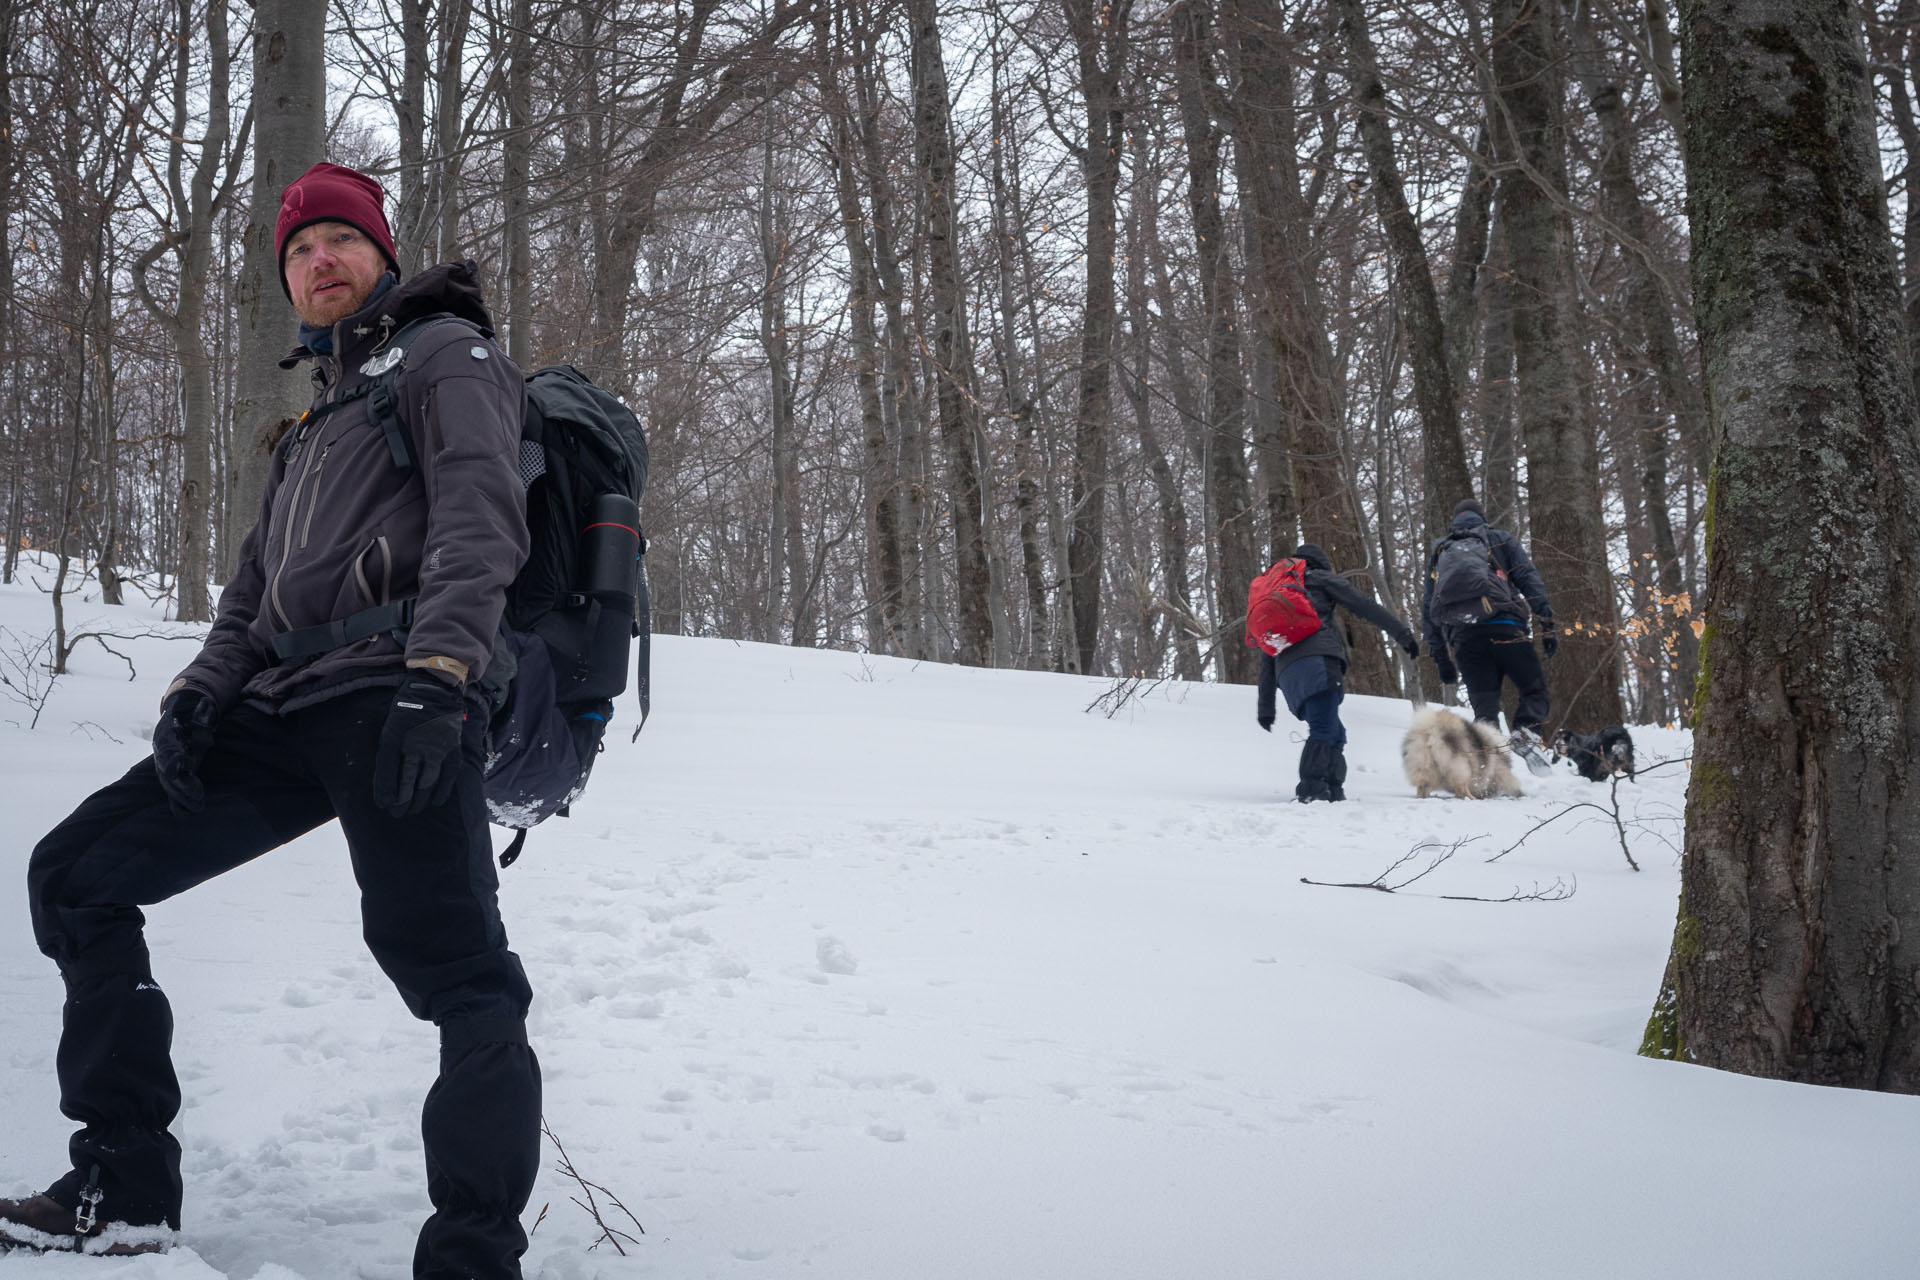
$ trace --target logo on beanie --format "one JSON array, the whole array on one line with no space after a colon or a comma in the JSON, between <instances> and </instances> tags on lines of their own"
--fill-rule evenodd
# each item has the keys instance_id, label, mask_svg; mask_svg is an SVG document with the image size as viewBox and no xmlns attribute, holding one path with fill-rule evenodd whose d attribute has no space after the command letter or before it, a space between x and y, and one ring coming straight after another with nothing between
<instances>
[{"instance_id":1,"label":"logo on beanie","mask_svg":"<svg viewBox=\"0 0 1920 1280\"><path fill-rule=\"evenodd\" d=\"M283 194L282 212L292 213L297 216L304 205L304 185L297 183L288 187Z\"/></svg>"}]
</instances>

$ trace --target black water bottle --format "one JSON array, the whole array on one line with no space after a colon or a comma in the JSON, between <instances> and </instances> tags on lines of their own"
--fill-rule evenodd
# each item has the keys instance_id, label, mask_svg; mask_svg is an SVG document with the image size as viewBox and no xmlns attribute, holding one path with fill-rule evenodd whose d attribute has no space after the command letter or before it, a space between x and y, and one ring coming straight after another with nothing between
<instances>
[{"instance_id":1,"label":"black water bottle","mask_svg":"<svg viewBox=\"0 0 1920 1280\"><path fill-rule=\"evenodd\" d=\"M610 493L598 496L590 503L588 520L582 532L582 559L580 591L630 615L637 591L640 541L638 508L626 494Z\"/></svg>"}]
</instances>

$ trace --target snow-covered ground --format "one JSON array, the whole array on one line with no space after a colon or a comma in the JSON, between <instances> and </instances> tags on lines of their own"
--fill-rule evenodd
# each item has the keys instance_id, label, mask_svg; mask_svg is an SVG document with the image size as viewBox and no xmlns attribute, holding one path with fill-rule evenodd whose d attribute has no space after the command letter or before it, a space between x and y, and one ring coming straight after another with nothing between
<instances>
[{"instance_id":1,"label":"snow-covered ground","mask_svg":"<svg viewBox=\"0 0 1920 1280\"><path fill-rule=\"evenodd\" d=\"M1298 726L1258 731L1252 689L1164 685L1109 719L1084 710L1110 682L666 637L655 643L655 717L636 745L618 728L575 817L539 828L502 884L507 926L537 988L532 1028L545 1071L547 1119L581 1174L618 1194L646 1229L620 1258L550 1168L533 1195L529 1277L832 1277L836 1280L1913 1276L1920 1247L1912 1194L1920 1100L1779 1084L1635 1057L1673 925L1683 767L1623 789L1641 872L1629 870L1610 825L1563 819L1496 863L1484 860L1572 802L1607 794L1569 773L1532 779L1522 801L1415 800L1397 765L1406 704L1350 698L1349 804L1290 805ZM404 1277L426 1201L416 1118L437 1052L363 952L344 847L331 827L149 913L156 970L175 1003L187 1193L184 1248L161 1259L0 1258L0 1280L91 1274L256 1280ZM24 705L0 700L0 1134L0 1195L34 1192L62 1168L65 1132L52 1078L61 984L29 939L22 879L31 844L83 797L143 754L159 694L192 642L113 641L138 669L88 643L30 731ZM1301 883L1368 880L1416 845L1475 838L1429 875L1395 895ZM0 653L50 625L44 594L23 584L0 590ZM1566 901L1462 902L1441 895L1503 895L1578 882ZM1683 733L1637 730L1642 761L1685 754ZM132 631L155 614L89 605L70 616Z\"/></svg>"}]
</instances>

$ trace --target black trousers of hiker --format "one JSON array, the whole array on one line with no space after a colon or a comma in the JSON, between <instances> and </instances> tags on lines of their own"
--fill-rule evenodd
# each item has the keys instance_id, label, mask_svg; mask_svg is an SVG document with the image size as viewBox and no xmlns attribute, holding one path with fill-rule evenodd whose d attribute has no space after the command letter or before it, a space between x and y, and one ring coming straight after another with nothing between
<instances>
[{"instance_id":1,"label":"black trousers of hiker","mask_svg":"<svg viewBox=\"0 0 1920 1280\"><path fill-rule=\"evenodd\" d=\"M1451 637L1449 647L1462 679L1476 720L1498 724L1501 708L1502 678L1512 681L1519 696L1511 727L1538 730L1546 721L1551 705L1544 672L1530 635L1524 627L1494 624L1462 629Z\"/></svg>"},{"instance_id":2,"label":"black trousers of hiker","mask_svg":"<svg viewBox=\"0 0 1920 1280\"><path fill-rule=\"evenodd\" d=\"M421 1231L413 1265L416 1278L518 1277L527 1239L519 1221L538 1171L541 1078L524 1030L531 989L501 925L482 787L483 717L471 715L456 790L447 804L395 819L373 803L373 760L392 691L374 688L277 717L242 706L223 717L202 768L205 810L182 818L172 815L149 758L87 800L36 847L29 865L29 896L37 944L60 968L67 992L57 1064L63 1113L83 1126L69 1142L73 1169L48 1192L71 1208L94 1168L100 1170L100 1220L178 1226L181 1199L180 1146L167 1130L181 1105L171 1054L171 1009L150 968L141 909L215 877L337 817L342 824L361 896L364 940L414 1015L440 1027L439 1076L425 1099L422 1124L431 1214Z\"/></svg>"}]
</instances>

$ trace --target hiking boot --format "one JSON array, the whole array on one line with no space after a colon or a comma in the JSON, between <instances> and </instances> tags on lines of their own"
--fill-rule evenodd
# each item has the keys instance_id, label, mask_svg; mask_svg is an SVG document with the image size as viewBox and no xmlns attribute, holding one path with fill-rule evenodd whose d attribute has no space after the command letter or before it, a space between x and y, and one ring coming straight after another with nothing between
<instances>
[{"instance_id":1,"label":"hiking boot","mask_svg":"<svg viewBox=\"0 0 1920 1280\"><path fill-rule=\"evenodd\" d=\"M1525 763L1530 772L1538 776L1546 776L1552 774L1552 761L1545 751L1543 741L1532 727L1522 726L1514 729L1508 740L1513 753Z\"/></svg>"},{"instance_id":2,"label":"hiking boot","mask_svg":"<svg viewBox=\"0 0 1920 1280\"><path fill-rule=\"evenodd\" d=\"M1334 750L1330 743L1310 738L1304 745L1299 764L1299 781L1296 787L1296 799L1302 802L1333 800L1330 771L1330 758Z\"/></svg>"},{"instance_id":3,"label":"hiking boot","mask_svg":"<svg viewBox=\"0 0 1920 1280\"><path fill-rule=\"evenodd\" d=\"M175 1234L165 1226L132 1226L126 1223L96 1224L89 1219L86 1231L81 1230L80 1215L43 1193L23 1200L0 1199L0 1254L12 1251L40 1253L61 1251L103 1256L124 1256L166 1252Z\"/></svg>"}]
</instances>

